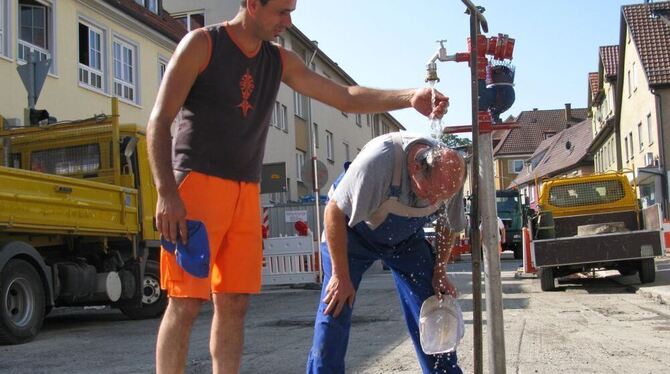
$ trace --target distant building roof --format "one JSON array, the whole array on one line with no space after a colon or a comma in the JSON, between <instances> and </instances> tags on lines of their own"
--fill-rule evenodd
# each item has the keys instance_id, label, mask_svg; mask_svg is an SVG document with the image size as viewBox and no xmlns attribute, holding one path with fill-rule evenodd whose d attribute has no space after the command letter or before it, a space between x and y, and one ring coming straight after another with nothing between
<instances>
[{"instance_id":1,"label":"distant building roof","mask_svg":"<svg viewBox=\"0 0 670 374\"><path fill-rule=\"evenodd\" d=\"M562 131L556 135L543 141L538 147L530 159L530 163L526 163L524 167L510 186L516 186L525 184L532 181L536 178L540 178L554 175L577 166L587 155L590 144L592 140L591 119L586 119L575 125Z\"/></svg>"},{"instance_id":2,"label":"distant building roof","mask_svg":"<svg viewBox=\"0 0 670 374\"><path fill-rule=\"evenodd\" d=\"M597 72L593 72L589 73L589 82L590 94L591 100L594 100L597 95L599 91L599 73Z\"/></svg>"},{"instance_id":3,"label":"distant building roof","mask_svg":"<svg viewBox=\"0 0 670 374\"><path fill-rule=\"evenodd\" d=\"M631 36L634 42L650 86L670 84L670 2L663 2L622 6L623 18L631 31Z\"/></svg>"},{"instance_id":4,"label":"distant building roof","mask_svg":"<svg viewBox=\"0 0 670 374\"><path fill-rule=\"evenodd\" d=\"M499 141L498 145L494 149L494 157L509 155L532 154L546 137L553 135L563 130L569 125L574 125L582 121L587 118L588 109L584 108L571 109L568 103L565 109L542 110L522 111L517 118L518 128L508 130L505 137Z\"/></svg>"},{"instance_id":5,"label":"distant building roof","mask_svg":"<svg viewBox=\"0 0 670 374\"><path fill-rule=\"evenodd\" d=\"M616 78L618 70L619 52L619 45L611 45L609 46L601 46L599 49L599 56L604 66L604 74L606 79Z\"/></svg>"},{"instance_id":6,"label":"distant building roof","mask_svg":"<svg viewBox=\"0 0 670 374\"><path fill-rule=\"evenodd\" d=\"M143 6L132 0L103 0L105 2L129 15L173 41L178 43L187 32L183 25L170 16L171 15L159 6L159 14L155 14Z\"/></svg>"}]
</instances>

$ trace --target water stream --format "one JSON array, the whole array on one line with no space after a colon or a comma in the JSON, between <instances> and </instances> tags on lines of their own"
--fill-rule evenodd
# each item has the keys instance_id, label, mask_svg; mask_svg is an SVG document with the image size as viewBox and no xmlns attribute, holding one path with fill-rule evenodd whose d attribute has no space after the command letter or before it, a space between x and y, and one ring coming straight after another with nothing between
<instances>
[{"instance_id":1,"label":"water stream","mask_svg":"<svg viewBox=\"0 0 670 374\"><path fill-rule=\"evenodd\" d=\"M442 129L443 131L442 123L441 119L433 117L429 118L431 131L431 136L435 139L440 139L442 135ZM435 81L429 81L430 86L432 95L431 101L433 110L437 105L436 93L435 86Z\"/></svg>"}]
</instances>

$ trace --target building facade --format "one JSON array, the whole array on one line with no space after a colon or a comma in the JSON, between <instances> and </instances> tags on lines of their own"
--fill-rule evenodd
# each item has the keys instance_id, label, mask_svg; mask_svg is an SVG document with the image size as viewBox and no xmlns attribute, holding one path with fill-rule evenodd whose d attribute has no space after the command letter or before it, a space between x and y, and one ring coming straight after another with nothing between
<instances>
[{"instance_id":1,"label":"building facade","mask_svg":"<svg viewBox=\"0 0 670 374\"><path fill-rule=\"evenodd\" d=\"M82 119L101 113L110 113L111 97L119 97L122 122L143 125L147 123L165 67L178 42L185 33L181 25L163 11L158 1L142 0L0 0L0 79L3 88L0 92L0 114L5 118L5 126L26 126L27 93L17 72L17 66L25 64L31 52L35 52L40 60L51 59L51 65L36 105L37 109L44 109L59 121Z\"/></svg>"},{"instance_id":2,"label":"building facade","mask_svg":"<svg viewBox=\"0 0 670 374\"><path fill-rule=\"evenodd\" d=\"M552 137L563 130L584 120L587 116L587 109L583 108L573 109L570 104L566 104L564 109L522 111L516 119L518 128L507 130L501 134L497 134L494 138L496 142L493 150L495 185L496 190L500 190L514 187L513 182L523 170L525 161L532 156L538 147L543 141Z\"/></svg>"},{"instance_id":3,"label":"building facade","mask_svg":"<svg viewBox=\"0 0 670 374\"><path fill-rule=\"evenodd\" d=\"M619 148L623 169L632 171L631 178L636 175L638 183L638 189L643 207L657 202L663 204L666 217L668 217L668 183L670 159L670 47L670 2L660 2L627 6L622 7L619 49L619 84L617 88L618 110L618 128L621 141Z\"/></svg>"},{"instance_id":4,"label":"building facade","mask_svg":"<svg viewBox=\"0 0 670 374\"><path fill-rule=\"evenodd\" d=\"M620 170L621 161L618 156L618 143L615 128L615 99L618 65L619 49L618 45L599 47L598 72L589 74L589 85L588 106L591 112L593 141L589 151L593 156L595 173Z\"/></svg>"},{"instance_id":5,"label":"building facade","mask_svg":"<svg viewBox=\"0 0 670 374\"><path fill-rule=\"evenodd\" d=\"M263 194L263 203L297 201L312 194L303 171L303 165L310 162L312 156L311 137L314 141L317 159L325 164L328 174L328 180L320 193L325 194L328 187L343 170L344 163L352 160L369 140L379 135L405 129L391 114L383 113L368 115L345 113L327 105L307 98L282 83L277 98L268 136L264 160L264 164L284 163L287 185L286 191L282 193ZM195 0L191 1L171 0L163 0L164 6L176 19L191 29L199 27L202 22L207 25L232 19L239 10L239 0ZM297 54L310 64L311 69L324 76L346 85L356 85L355 81L333 61L309 38L294 26L277 38L277 42Z\"/></svg>"}]
</instances>

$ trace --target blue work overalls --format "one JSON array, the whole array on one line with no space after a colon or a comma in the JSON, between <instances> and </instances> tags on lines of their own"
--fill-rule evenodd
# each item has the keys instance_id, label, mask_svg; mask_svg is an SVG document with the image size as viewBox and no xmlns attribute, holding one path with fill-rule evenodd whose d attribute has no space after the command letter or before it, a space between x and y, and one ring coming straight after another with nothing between
<instances>
[{"instance_id":1,"label":"blue work overalls","mask_svg":"<svg viewBox=\"0 0 670 374\"><path fill-rule=\"evenodd\" d=\"M458 367L456 352L438 355L427 355L421 349L419 333L419 318L421 306L424 300L433 295L432 280L435 259L430 246L425 239L422 227L433 218L437 206L425 208L412 208L399 204L401 164L404 160L400 141L397 137L394 142L396 156L393 174L393 181L388 199L373 216L384 217L383 222L373 230L363 221L352 228L347 226L347 245L350 277L354 287L358 290L363 274L376 260L381 259L385 265L391 269L402 306L407 326L412 339L419 362L424 373L437 373L462 374L462 370ZM307 363L307 373L345 373L345 358L351 325L352 309L346 304L337 318L323 313L327 305L323 301L332 272L331 261L327 245L324 240L320 247L324 276L320 302L316 315L313 343Z\"/></svg>"}]
</instances>

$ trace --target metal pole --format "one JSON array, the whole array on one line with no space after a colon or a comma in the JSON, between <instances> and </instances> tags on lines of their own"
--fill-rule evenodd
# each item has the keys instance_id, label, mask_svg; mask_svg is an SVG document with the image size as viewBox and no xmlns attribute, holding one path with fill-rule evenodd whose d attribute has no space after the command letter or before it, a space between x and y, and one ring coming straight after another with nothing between
<instances>
[{"instance_id":1,"label":"metal pole","mask_svg":"<svg viewBox=\"0 0 670 374\"><path fill-rule=\"evenodd\" d=\"M482 332L481 309L481 245L480 241L483 237L485 262L485 281L487 312L487 326L489 354L489 370L495 374L505 374L506 370L505 362L504 329L502 310L502 292L500 274L500 260L498 252L497 225L493 168L492 141L491 133L479 134L479 78L477 73L478 39L480 32L480 25L486 33L488 26L479 9L470 0L462 0L468 8L471 16L470 35L471 53L470 57L472 93L473 131L473 169L476 164L479 168L477 175L473 175L472 182L472 189L474 197L471 203L473 220L472 234L473 238L472 256L473 260L473 307L474 313L473 320L475 328L475 373L482 373ZM480 235L478 222L480 207L481 211L482 227L484 235Z\"/></svg>"},{"instance_id":2,"label":"metal pole","mask_svg":"<svg viewBox=\"0 0 670 374\"><path fill-rule=\"evenodd\" d=\"M473 326L474 330L473 335L474 374L483 374L482 360L483 355L482 340L482 304L481 281L481 245L479 225L479 210L478 206L479 180L479 123L478 119L479 105L479 100L477 66L477 38L479 26L478 12L470 9L470 37L471 43L470 57L471 79L472 117L472 132L473 144L471 189L472 193L471 206L471 238L472 266Z\"/></svg>"},{"instance_id":3,"label":"metal pole","mask_svg":"<svg viewBox=\"0 0 670 374\"><path fill-rule=\"evenodd\" d=\"M479 150L480 162L480 177L483 183L479 184L480 205L481 209L484 264L484 276L486 300L486 312L488 345L489 371L494 374L506 374L503 308L500 263L500 258L498 248L498 233L494 183L492 137L491 133L480 134Z\"/></svg>"},{"instance_id":4,"label":"metal pole","mask_svg":"<svg viewBox=\"0 0 670 374\"><path fill-rule=\"evenodd\" d=\"M313 190L315 201L316 240L317 238L317 243L320 243L321 228L320 219L320 198L317 168L318 161L316 147L316 135L313 130L311 107L311 98L307 95L306 113L311 152L312 172ZM320 253L320 246L317 244L317 249L319 257L318 283L323 283L323 264ZM315 47L312 55L308 63L308 68L310 69L318 51L318 43L313 41Z\"/></svg>"}]
</instances>

